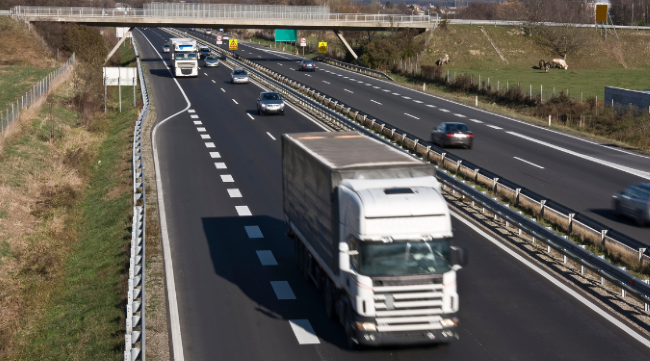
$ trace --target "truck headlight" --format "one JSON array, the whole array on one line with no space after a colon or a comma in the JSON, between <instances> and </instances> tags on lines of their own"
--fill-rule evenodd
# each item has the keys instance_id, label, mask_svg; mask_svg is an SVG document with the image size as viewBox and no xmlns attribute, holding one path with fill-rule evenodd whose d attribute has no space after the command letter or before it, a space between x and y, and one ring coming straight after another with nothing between
<instances>
[{"instance_id":1,"label":"truck headlight","mask_svg":"<svg viewBox=\"0 0 650 361\"><path fill-rule=\"evenodd\" d=\"M369 322L365 322L361 323L360 322L356 322L356 327L357 325L358 330L363 331L377 331L377 325L373 323Z\"/></svg>"},{"instance_id":2,"label":"truck headlight","mask_svg":"<svg viewBox=\"0 0 650 361\"><path fill-rule=\"evenodd\" d=\"M452 319L445 319L441 320L441 325L444 327L457 327L458 325L458 319L454 318Z\"/></svg>"},{"instance_id":3,"label":"truck headlight","mask_svg":"<svg viewBox=\"0 0 650 361\"><path fill-rule=\"evenodd\" d=\"M266 104L262 103L261 106L263 108L267 107L266 106Z\"/></svg>"}]
</instances>

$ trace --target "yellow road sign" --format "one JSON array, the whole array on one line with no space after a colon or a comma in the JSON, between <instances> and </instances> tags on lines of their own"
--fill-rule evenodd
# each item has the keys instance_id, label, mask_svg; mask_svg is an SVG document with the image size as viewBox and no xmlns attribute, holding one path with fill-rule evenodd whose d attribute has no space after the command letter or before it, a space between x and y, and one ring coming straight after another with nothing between
<instances>
[{"instance_id":1,"label":"yellow road sign","mask_svg":"<svg viewBox=\"0 0 650 361\"><path fill-rule=\"evenodd\" d=\"M608 5L606 4L596 4L596 21L599 22L606 22L607 20L607 9Z\"/></svg>"},{"instance_id":2,"label":"yellow road sign","mask_svg":"<svg viewBox=\"0 0 650 361\"><path fill-rule=\"evenodd\" d=\"M319 41L318 49L319 53L327 53L327 43L322 41L320 43Z\"/></svg>"},{"instance_id":3,"label":"yellow road sign","mask_svg":"<svg viewBox=\"0 0 650 361\"><path fill-rule=\"evenodd\" d=\"M230 39L229 40L229 50L238 50L238 48L237 39L232 38Z\"/></svg>"}]
</instances>

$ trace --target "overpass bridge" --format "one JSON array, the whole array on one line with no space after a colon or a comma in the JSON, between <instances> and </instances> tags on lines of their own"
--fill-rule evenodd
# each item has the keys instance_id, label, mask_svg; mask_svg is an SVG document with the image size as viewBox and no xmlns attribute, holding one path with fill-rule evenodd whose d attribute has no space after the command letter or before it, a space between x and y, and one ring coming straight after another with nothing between
<instances>
[{"instance_id":1,"label":"overpass bridge","mask_svg":"<svg viewBox=\"0 0 650 361\"><path fill-rule=\"evenodd\" d=\"M53 22L76 23L94 26L109 26L132 27L140 26L159 27L208 27L250 29L300 29L323 30L352 30L361 31L374 30L415 29L421 32L434 28L437 20L426 15L365 14L353 13L330 13L327 6L240 5L232 4L152 3L138 9L77 7L47 7L17 6L11 9L11 15L14 19L27 22Z\"/></svg>"}]
</instances>

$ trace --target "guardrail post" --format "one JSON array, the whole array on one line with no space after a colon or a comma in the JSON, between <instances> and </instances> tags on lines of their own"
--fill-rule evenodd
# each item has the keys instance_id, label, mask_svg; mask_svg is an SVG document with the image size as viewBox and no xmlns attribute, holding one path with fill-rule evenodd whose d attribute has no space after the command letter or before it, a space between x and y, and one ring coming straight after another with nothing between
<instances>
[{"instance_id":1,"label":"guardrail post","mask_svg":"<svg viewBox=\"0 0 650 361\"><path fill-rule=\"evenodd\" d=\"M647 313L649 310L650 306L646 301L644 304L644 309ZM647 284L650 284L650 280L647 279L643 281Z\"/></svg>"},{"instance_id":2,"label":"guardrail post","mask_svg":"<svg viewBox=\"0 0 650 361\"><path fill-rule=\"evenodd\" d=\"M493 179L493 191L496 195L497 190L497 186L499 178L498 177Z\"/></svg>"},{"instance_id":3,"label":"guardrail post","mask_svg":"<svg viewBox=\"0 0 650 361\"><path fill-rule=\"evenodd\" d=\"M458 160L457 162L457 166L456 173L459 173L460 172L460 168L462 163L462 160Z\"/></svg>"},{"instance_id":4,"label":"guardrail post","mask_svg":"<svg viewBox=\"0 0 650 361\"><path fill-rule=\"evenodd\" d=\"M608 231L609 230L601 230L601 243L604 247L605 242L605 238Z\"/></svg>"},{"instance_id":5,"label":"guardrail post","mask_svg":"<svg viewBox=\"0 0 650 361\"><path fill-rule=\"evenodd\" d=\"M643 255L647 248L639 248L638 251L638 260L640 264L642 261L642 259Z\"/></svg>"},{"instance_id":6,"label":"guardrail post","mask_svg":"<svg viewBox=\"0 0 650 361\"><path fill-rule=\"evenodd\" d=\"M568 214L568 232L566 233L571 234L572 232L572 225L573 219L575 215L575 213L572 213Z\"/></svg>"},{"instance_id":7,"label":"guardrail post","mask_svg":"<svg viewBox=\"0 0 650 361\"><path fill-rule=\"evenodd\" d=\"M545 204L546 202L546 200L540 200L540 217L543 218Z\"/></svg>"},{"instance_id":8,"label":"guardrail post","mask_svg":"<svg viewBox=\"0 0 650 361\"><path fill-rule=\"evenodd\" d=\"M605 280L603 276L601 276L601 285L604 286L605 284ZM597 256L597 257L604 260L605 258L605 256L604 255L601 255Z\"/></svg>"},{"instance_id":9,"label":"guardrail post","mask_svg":"<svg viewBox=\"0 0 650 361\"><path fill-rule=\"evenodd\" d=\"M585 265L581 264L581 274L584 274L584 266ZM586 249L586 246L585 245L581 245L579 246L583 249Z\"/></svg>"},{"instance_id":10,"label":"guardrail post","mask_svg":"<svg viewBox=\"0 0 650 361\"><path fill-rule=\"evenodd\" d=\"M521 188L516 188L515 191L515 204L518 205L519 197L521 190Z\"/></svg>"}]
</instances>

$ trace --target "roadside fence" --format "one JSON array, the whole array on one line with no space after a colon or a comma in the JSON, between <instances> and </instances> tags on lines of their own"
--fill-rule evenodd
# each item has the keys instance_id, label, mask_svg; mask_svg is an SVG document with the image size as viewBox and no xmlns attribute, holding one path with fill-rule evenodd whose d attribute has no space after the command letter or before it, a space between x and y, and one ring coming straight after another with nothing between
<instances>
[{"instance_id":1,"label":"roadside fence","mask_svg":"<svg viewBox=\"0 0 650 361\"><path fill-rule=\"evenodd\" d=\"M66 72L75 61L75 53L62 65L58 68L50 73L39 82L32 86L32 88L16 99L15 104L12 102L11 107L7 107L4 112L0 112L0 135L4 136L4 134L9 125L19 118L21 111L28 109L34 105L39 100L43 97L46 97L55 79Z\"/></svg>"}]
</instances>

